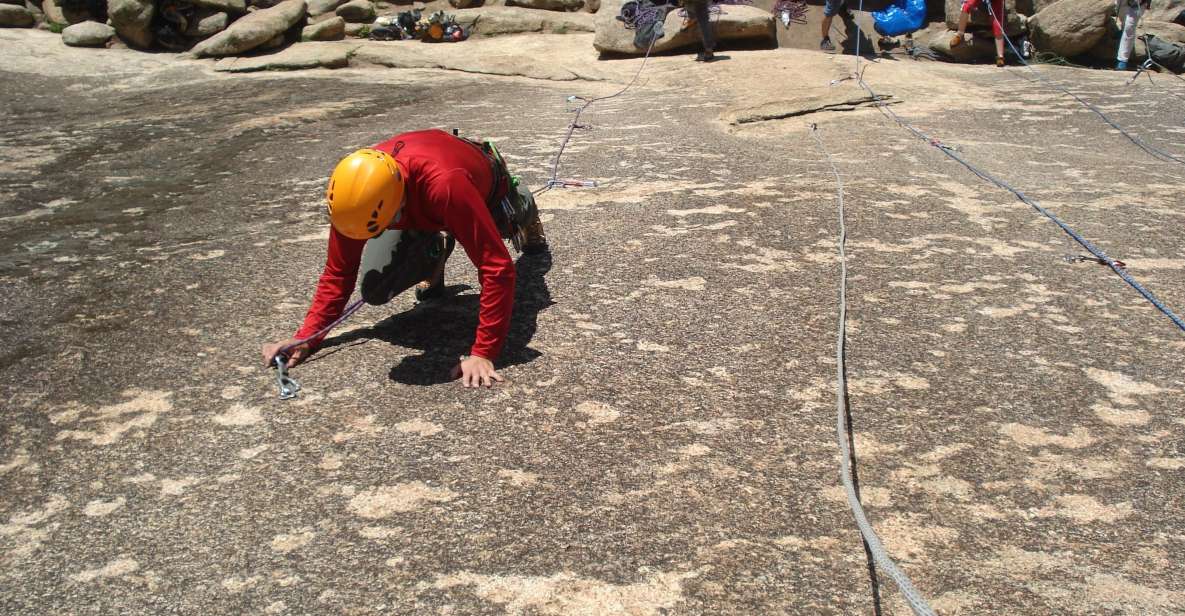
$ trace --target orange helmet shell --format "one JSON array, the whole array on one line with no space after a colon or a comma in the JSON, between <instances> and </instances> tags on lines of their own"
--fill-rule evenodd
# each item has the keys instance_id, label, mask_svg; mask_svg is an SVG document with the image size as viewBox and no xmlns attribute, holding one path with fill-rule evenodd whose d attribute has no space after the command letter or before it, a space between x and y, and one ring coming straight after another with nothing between
<instances>
[{"instance_id":1,"label":"orange helmet shell","mask_svg":"<svg viewBox=\"0 0 1185 616\"><path fill-rule=\"evenodd\" d=\"M404 190L404 175L398 163L390 154L374 149L361 149L349 155L340 161L331 175L327 191L328 209L332 226L342 234L353 239L363 240L375 237L389 226L403 204Z\"/></svg>"}]
</instances>

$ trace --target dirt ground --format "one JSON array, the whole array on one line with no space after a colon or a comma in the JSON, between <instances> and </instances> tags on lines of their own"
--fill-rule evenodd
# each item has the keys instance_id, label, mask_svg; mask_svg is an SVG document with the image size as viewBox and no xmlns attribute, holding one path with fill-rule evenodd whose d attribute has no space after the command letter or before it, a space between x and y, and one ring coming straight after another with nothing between
<instances>
[{"instance_id":1,"label":"dirt ground","mask_svg":"<svg viewBox=\"0 0 1185 616\"><path fill-rule=\"evenodd\" d=\"M941 614L1178 614L1185 610L1185 537L1184 334L1105 266L1064 259L1082 253L1054 224L885 118L850 79L855 58L798 50L724 51L725 61L703 65L680 53L651 59L630 91L590 108L562 161L560 177L598 180L598 189L552 190L539 198L553 254L519 262L513 331L500 367L508 382L492 390L462 390L446 373L472 341L479 290L473 268L459 252L448 265L449 299L417 307L407 295L355 315L296 376L305 387L298 400L280 401L258 346L293 333L306 311L325 253L324 180L340 156L403 131L435 126L493 139L532 186L544 180L570 117L568 95L609 95L631 80L642 60L597 60L589 34L498 37L460 44L352 43L350 69L227 74L177 55L66 48L50 33L0 31L0 440L0 612L7 614L286 613L416 614L868 614L909 612L887 577L875 588L839 482L834 373L838 278L836 180L809 132L813 123L843 176L849 238L849 374L860 483L870 518L890 553ZM1031 81L1022 69L935 64L892 56L867 65L865 77L901 116L1026 193L1111 254L1170 307L1185 309L1183 166L1152 159L1071 99ZM1158 147L1185 157L1179 82L1166 77L1129 86L1121 73L1040 68Z\"/></svg>"}]
</instances>

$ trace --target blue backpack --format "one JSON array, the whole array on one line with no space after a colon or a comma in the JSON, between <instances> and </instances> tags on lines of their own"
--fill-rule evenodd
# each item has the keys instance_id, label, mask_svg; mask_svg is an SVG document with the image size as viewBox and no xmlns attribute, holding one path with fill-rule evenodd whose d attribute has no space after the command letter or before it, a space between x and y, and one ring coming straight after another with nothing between
<instances>
[{"instance_id":1,"label":"blue backpack","mask_svg":"<svg viewBox=\"0 0 1185 616\"><path fill-rule=\"evenodd\" d=\"M891 6L882 11L876 11L872 13L876 32L881 35L891 37L914 32L924 26L927 13L926 0L894 0Z\"/></svg>"}]
</instances>

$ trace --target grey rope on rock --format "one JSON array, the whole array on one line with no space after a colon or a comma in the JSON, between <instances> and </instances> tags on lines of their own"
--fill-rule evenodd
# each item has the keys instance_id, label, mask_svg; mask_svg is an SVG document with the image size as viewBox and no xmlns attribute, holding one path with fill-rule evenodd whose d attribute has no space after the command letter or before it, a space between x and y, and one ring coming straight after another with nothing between
<instances>
[{"instance_id":1,"label":"grey rope on rock","mask_svg":"<svg viewBox=\"0 0 1185 616\"><path fill-rule=\"evenodd\" d=\"M812 125L811 134L830 165L837 183L837 198L839 229L837 244L840 266L836 350L836 396L837 412L836 435L840 453L841 479L847 500L866 548L877 565L895 582L914 613L919 616L934 616L935 613L926 600L914 586L909 578L893 561L869 521L862 505L853 479L854 469L851 464L852 451L847 413L848 404L846 374L846 322L847 300L846 292L847 278L846 231L844 208L844 190L842 180L834 161L818 134L817 127Z\"/></svg>"}]
</instances>

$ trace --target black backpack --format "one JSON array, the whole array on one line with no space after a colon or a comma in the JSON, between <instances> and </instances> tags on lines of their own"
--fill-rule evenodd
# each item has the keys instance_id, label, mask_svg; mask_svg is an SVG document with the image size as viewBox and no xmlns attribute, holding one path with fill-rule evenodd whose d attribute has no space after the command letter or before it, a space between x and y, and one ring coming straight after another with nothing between
<instances>
[{"instance_id":1,"label":"black backpack","mask_svg":"<svg viewBox=\"0 0 1185 616\"><path fill-rule=\"evenodd\" d=\"M1181 73L1185 68L1185 46L1172 43L1149 34L1144 36L1150 60L1175 73Z\"/></svg>"}]
</instances>

